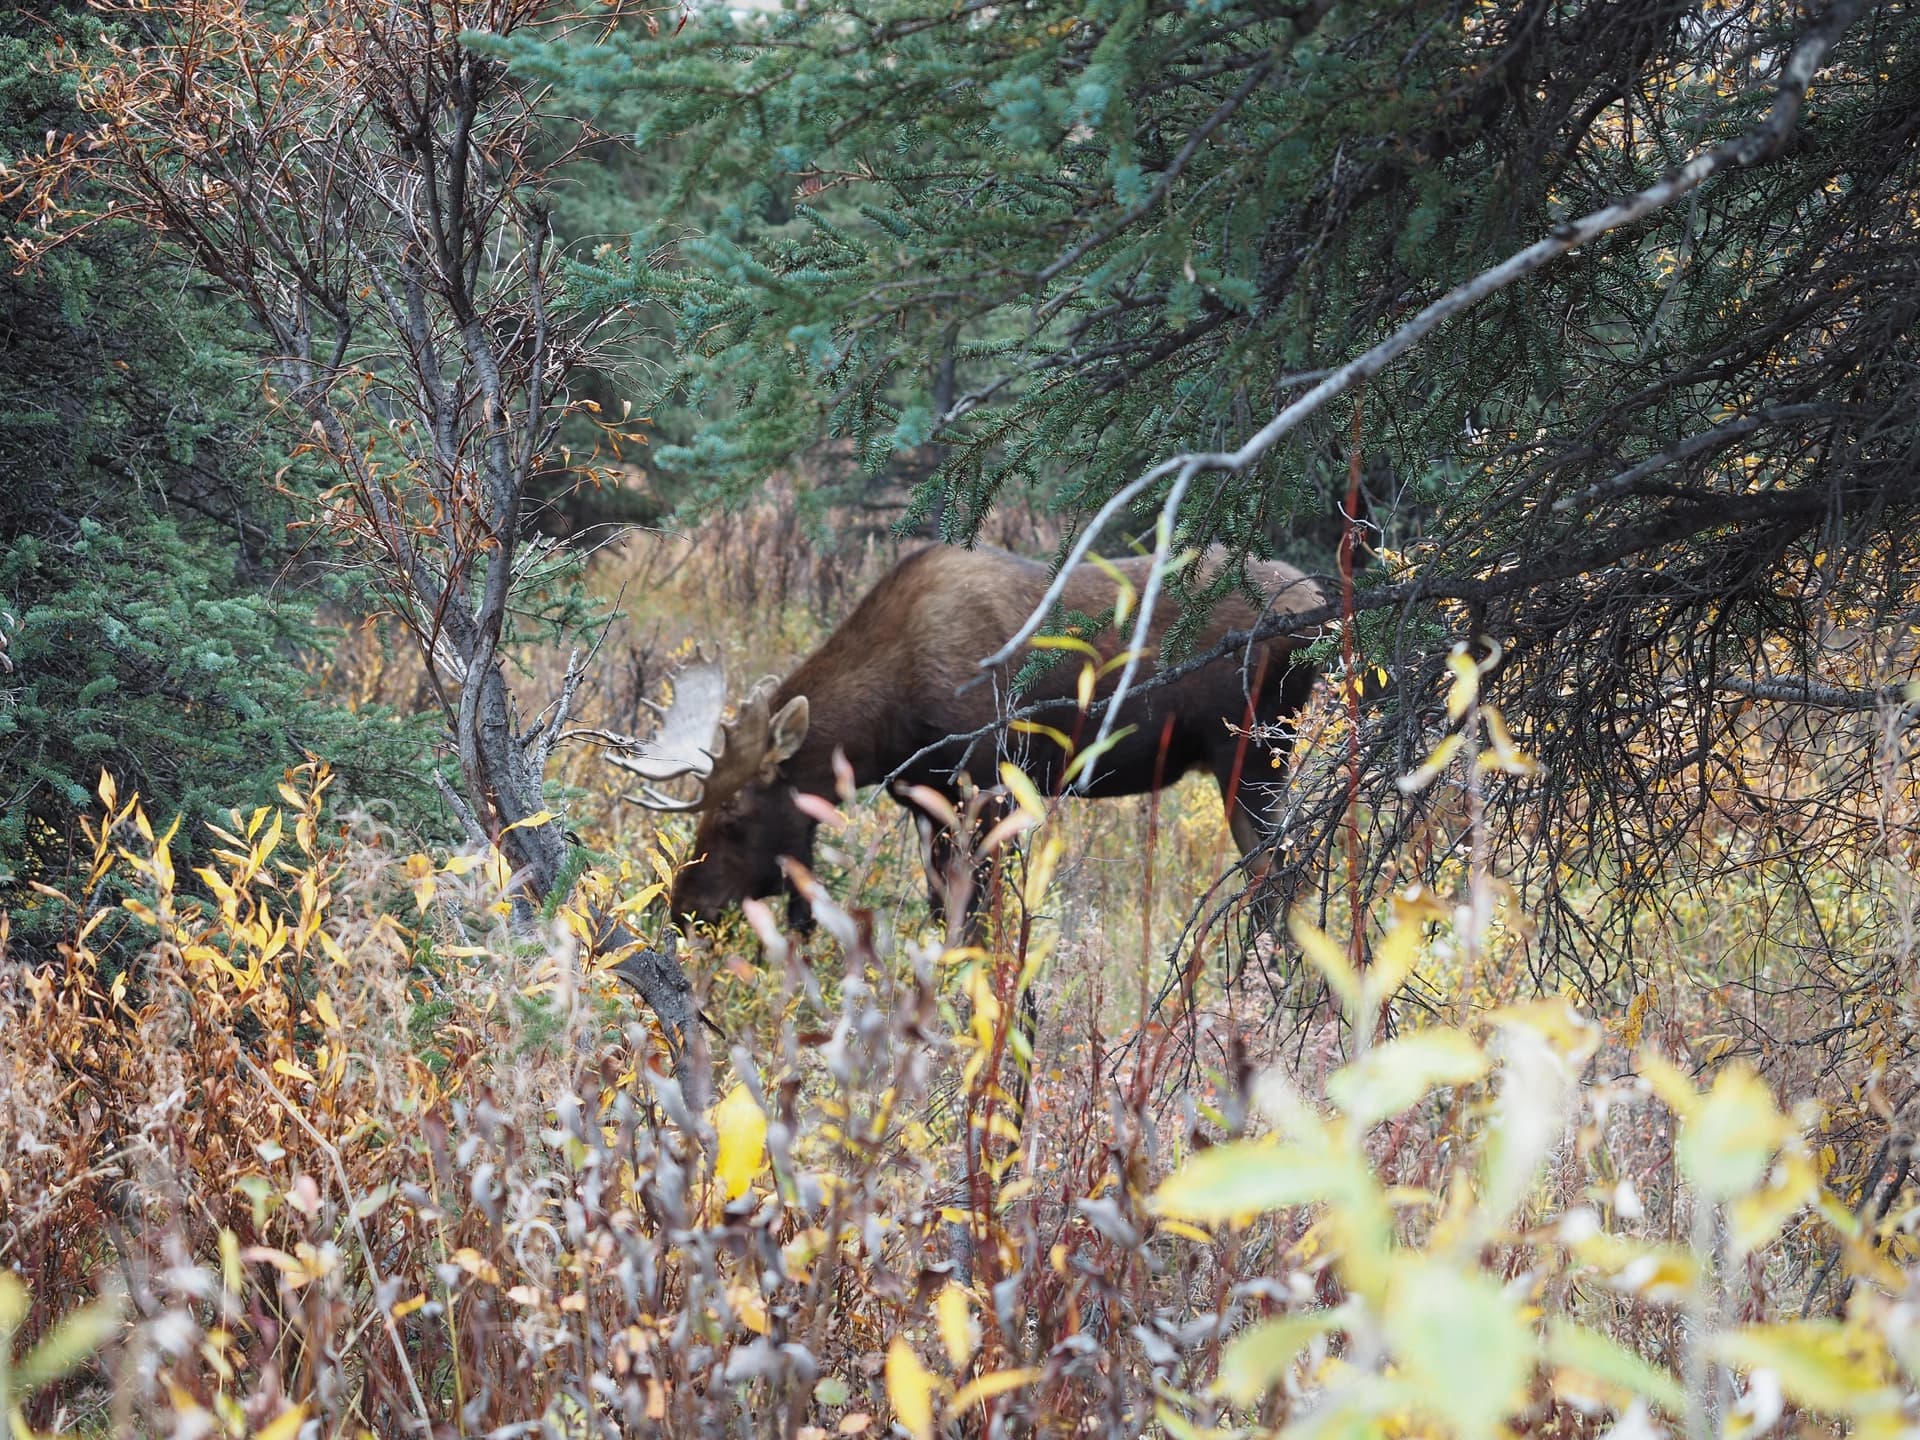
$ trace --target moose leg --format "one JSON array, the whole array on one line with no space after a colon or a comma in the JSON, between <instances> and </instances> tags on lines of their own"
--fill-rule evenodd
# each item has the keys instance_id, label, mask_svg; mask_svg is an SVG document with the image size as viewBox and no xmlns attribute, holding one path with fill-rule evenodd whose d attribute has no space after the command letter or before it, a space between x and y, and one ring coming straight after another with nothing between
<instances>
[{"instance_id":1,"label":"moose leg","mask_svg":"<svg viewBox=\"0 0 1920 1440\"><path fill-rule=\"evenodd\" d=\"M1314 680L1313 671L1304 667L1289 667L1274 684L1267 679L1268 658L1262 657L1253 696L1249 698L1240 732L1227 735L1210 758L1221 791L1230 829L1243 857L1275 838L1279 782L1284 778L1292 744L1291 724L1310 696ZM1256 742L1249 732L1257 728L1280 727L1281 735ZM1256 873L1264 873L1265 865L1256 865Z\"/></svg>"},{"instance_id":2,"label":"moose leg","mask_svg":"<svg viewBox=\"0 0 1920 1440\"><path fill-rule=\"evenodd\" d=\"M1209 759L1219 787L1230 831L1242 856L1250 856L1269 837L1271 817L1267 801L1271 788L1266 752L1254 742L1249 732L1256 719L1251 702L1244 723L1234 732L1227 732Z\"/></svg>"},{"instance_id":3,"label":"moose leg","mask_svg":"<svg viewBox=\"0 0 1920 1440\"><path fill-rule=\"evenodd\" d=\"M922 855L928 883L929 907L934 919L943 926L948 946L979 945L985 932L982 906L990 894L996 857L983 853L983 842L995 823L1007 812L1004 799L974 796L960 813L965 833L958 833L939 819L914 809L922 838Z\"/></svg>"},{"instance_id":4,"label":"moose leg","mask_svg":"<svg viewBox=\"0 0 1920 1440\"><path fill-rule=\"evenodd\" d=\"M1031 987L1020 983L1019 957L1002 946L976 964L984 967L999 1019L991 1041L990 1063L981 1068L963 1095L957 1074L945 1103L959 1103L966 1163L964 1188L948 1198L966 1217L946 1224L955 1272L963 1283L972 1283L976 1245L988 1231L987 1220L1019 1160L1021 1134L1029 1092L1031 1059L1038 1041L1038 1007ZM946 821L911 805L920 833L932 914L941 922L949 948L981 946L986 937L986 903L991 899L998 854L987 852L987 837L1012 806L1005 794L975 791L962 804L949 796Z\"/></svg>"},{"instance_id":5,"label":"moose leg","mask_svg":"<svg viewBox=\"0 0 1920 1440\"><path fill-rule=\"evenodd\" d=\"M929 910L934 920L946 930L950 914L964 915L970 907L970 881L962 874L961 849L951 829L925 816L920 819L923 867L926 876Z\"/></svg>"}]
</instances>

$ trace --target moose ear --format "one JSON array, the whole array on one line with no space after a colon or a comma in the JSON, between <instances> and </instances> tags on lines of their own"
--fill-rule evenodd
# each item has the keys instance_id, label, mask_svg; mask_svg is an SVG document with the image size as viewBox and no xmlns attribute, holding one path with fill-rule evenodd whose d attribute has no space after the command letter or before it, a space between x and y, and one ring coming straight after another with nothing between
<instances>
[{"instance_id":1,"label":"moose ear","mask_svg":"<svg viewBox=\"0 0 1920 1440\"><path fill-rule=\"evenodd\" d=\"M797 752L806 737L809 726L809 703L806 696L800 695L793 698L775 714L770 724L766 763L776 765L784 762Z\"/></svg>"}]
</instances>

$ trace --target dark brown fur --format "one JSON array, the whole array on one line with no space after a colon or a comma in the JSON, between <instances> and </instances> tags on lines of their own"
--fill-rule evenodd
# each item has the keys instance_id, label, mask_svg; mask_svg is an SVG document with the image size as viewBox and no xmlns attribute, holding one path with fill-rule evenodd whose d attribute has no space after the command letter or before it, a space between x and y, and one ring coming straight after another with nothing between
<instances>
[{"instance_id":1,"label":"dark brown fur","mask_svg":"<svg viewBox=\"0 0 1920 1440\"><path fill-rule=\"evenodd\" d=\"M810 717L805 739L768 783L751 784L703 815L694 849L697 860L683 871L675 890L675 911L710 919L732 903L782 888L778 856L811 861L814 824L792 804L792 791L833 795L833 751L844 750L859 786L877 784L921 749L989 725L1004 709L1008 678L1019 662L983 680L977 660L1001 647L1035 608L1050 581L1046 564L996 550L933 546L910 555L879 581L835 632L786 679L771 702L775 712L796 696L807 696ZM1301 709L1314 674L1291 660L1299 641L1282 637L1209 665L1175 683L1130 696L1117 723L1133 731L1099 759L1088 794L1098 797L1143 793L1197 768L1211 771L1228 797L1232 830L1244 854L1261 838L1256 787L1228 796L1241 746L1228 726L1280 720ZM1000 733L965 745L957 741L914 763L898 780L955 795L955 772L964 769L984 785L997 782L998 760L1010 754L1045 793L1057 787L1066 757L1059 747L1038 735ZM1252 568L1276 612L1302 611L1322 603L1316 586L1291 566L1268 562ZM1098 568L1085 564L1072 576L1065 599L1067 609L1097 616L1113 608L1116 587ZM1193 650L1210 649L1227 631L1251 628L1262 613L1238 594L1218 603ZM1018 699L1022 703L1075 694L1081 658L1068 652ZM1088 743L1098 725L1065 707L1038 718ZM1153 654L1179 611L1164 595L1153 620ZM1125 648L1131 625L1091 638L1105 658ZM1149 561L1142 557L1116 562L1138 591L1145 583ZM1111 693L1118 671L1102 679L1098 694ZM1153 674L1152 654L1143 657L1140 681ZM930 874L938 906L942 881Z\"/></svg>"}]
</instances>

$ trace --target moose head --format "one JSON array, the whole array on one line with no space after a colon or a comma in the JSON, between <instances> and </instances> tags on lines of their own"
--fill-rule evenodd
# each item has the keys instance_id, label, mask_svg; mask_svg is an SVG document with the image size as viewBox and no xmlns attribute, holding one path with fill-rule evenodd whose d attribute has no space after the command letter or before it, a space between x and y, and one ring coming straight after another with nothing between
<instances>
[{"instance_id":1,"label":"moose head","mask_svg":"<svg viewBox=\"0 0 1920 1440\"><path fill-rule=\"evenodd\" d=\"M657 732L640 753L609 752L610 761L644 778L641 790L632 798L651 809L668 813L698 812L701 816L694 847L695 862L683 869L672 895L673 913L709 922L742 898L772 893L783 885L778 859L810 854L813 825L778 782L782 766L801 748L809 730L809 702L805 695L794 696L774 710L771 704L781 684L776 676L761 677L740 700L731 719L725 718L726 684L722 662L699 651L673 677L673 694ZM680 800L658 788L665 783L693 780L694 797Z\"/></svg>"}]
</instances>

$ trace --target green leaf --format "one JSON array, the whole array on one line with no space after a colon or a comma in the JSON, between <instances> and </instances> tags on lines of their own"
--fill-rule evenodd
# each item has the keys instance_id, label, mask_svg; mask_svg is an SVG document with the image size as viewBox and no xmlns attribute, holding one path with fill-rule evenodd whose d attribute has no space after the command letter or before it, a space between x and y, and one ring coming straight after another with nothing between
<instances>
[{"instance_id":1,"label":"green leaf","mask_svg":"<svg viewBox=\"0 0 1920 1440\"><path fill-rule=\"evenodd\" d=\"M15 1384L25 1389L35 1389L60 1378L88 1359L121 1330L120 1305L115 1298L103 1298L72 1312L59 1323L52 1333L31 1351L17 1366L14 1375Z\"/></svg>"},{"instance_id":2,"label":"green leaf","mask_svg":"<svg viewBox=\"0 0 1920 1440\"><path fill-rule=\"evenodd\" d=\"M1471 1039L1456 1030L1431 1029L1383 1043L1328 1078L1327 1094L1361 1129L1411 1106L1435 1087L1467 1084L1484 1077L1489 1067L1487 1057Z\"/></svg>"},{"instance_id":3,"label":"green leaf","mask_svg":"<svg viewBox=\"0 0 1920 1440\"><path fill-rule=\"evenodd\" d=\"M1241 1440L1248 1432L1242 1429L1204 1428L1181 1415L1164 1400L1158 1400L1155 1407L1155 1422L1175 1440Z\"/></svg>"},{"instance_id":4,"label":"green leaf","mask_svg":"<svg viewBox=\"0 0 1920 1440\"><path fill-rule=\"evenodd\" d=\"M1621 1387L1659 1406L1671 1416L1681 1416L1685 1409L1685 1392L1667 1371L1603 1335L1559 1319L1550 1328L1544 1351L1545 1358L1553 1365L1580 1372L1610 1385Z\"/></svg>"},{"instance_id":5,"label":"green leaf","mask_svg":"<svg viewBox=\"0 0 1920 1440\"><path fill-rule=\"evenodd\" d=\"M1774 1154L1793 1133L1793 1124L1780 1113L1766 1084L1745 1064L1733 1064L1721 1072L1693 1115L1682 1123L1677 1159L1684 1174L1709 1199L1724 1202L1759 1185Z\"/></svg>"},{"instance_id":6,"label":"green leaf","mask_svg":"<svg viewBox=\"0 0 1920 1440\"><path fill-rule=\"evenodd\" d=\"M1527 1197L1547 1153L1562 1132L1564 1109L1573 1078L1566 1061L1547 1036L1527 1024L1503 1025L1499 1041L1501 1068L1499 1086L1484 1147L1480 1201L1467 1243L1477 1245L1493 1228L1505 1222Z\"/></svg>"},{"instance_id":7,"label":"green leaf","mask_svg":"<svg viewBox=\"0 0 1920 1440\"><path fill-rule=\"evenodd\" d=\"M1344 1187L1347 1177L1308 1156L1300 1147L1261 1141L1236 1141L1201 1151L1167 1179L1149 1201L1149 1208L1159 1215L1208 1223L1222 1222L1324 1200Z\"/></svg>"},{"instance_id":8,"label":"green leaf","mask_svg":"<svg viewBox=\"0 0 1920 1440\"><path fill-rule=\"evenodd\" d=\"M350 1215L353 1220L363 1220L374 1213L389 1201L397 1191L397 1185L393 1182L386 1182L355 1201L350 1210Z\"/></svg>"},{"instance_id":9,"label":"green leaf","mask_svg":"<svg viewBox=\"0 0 1920 1440\"><path fill-rule=\"evenodd\" d=\"M814 1388L814 1398L821 1406L829 1408L837 1408L845 1405L850 1397L850 1390L845 1380L837 1376L829 1375L821 1379Z\"/></svg>"},{"instance_id":10,"label":"green leaf","mask_svg":"<svg viewBox=\"0 0 1920 1440\"><path fill-rule=\"evenodd\" d=\"M1103 754L1112 749L1134 733L1136 727L1130 725L1116 729L1104 738L1096 741L1074 755L1063 775L1063 785L1070 785Z\"/></svg>"},{"instance_id":11,"label":"green leaf","mask_svg":"<svg viewBox=\"0 0 1920 1440\"><path fill-rule=\"evenodd\" d=\"M0 1337L8 1336L17 1330L29 1307L29 1294L23 1282L11 1270L0 1270Z\"/></svg>"},{"instance_id":12,"label":"green leaf","mask_svg":"<svg viewBox=\"0 0 1920 1440\"><path fill-rule=\"evenodd\" d=\"M1237 1406L1257 1403L1284 1378L1303 1350L1316 1338L1344 1324L1345 1309L1330 1309L1280 1317L1257 1323L1234 1338L1221 1354L1214 1388Z\"/></svg>"},{"instance_id":13,"label":"green leaf","mask_svg":"<svg viewBox=\"0 0 1920 1440\"><path fill-rule=\"evenodd\" d=\"M1461 1440L1494 1436L1504 1418L1525 1398L1525 1387L1534 1370L1535 1340L1514 1299L1487 1275L1422 1256L1401 1261L1394 1270L1385 1307L1385 1331L1403 1371L1402 1377L1425 1411L1446 1422Z\"/></svg>"}]
</instances>

